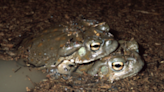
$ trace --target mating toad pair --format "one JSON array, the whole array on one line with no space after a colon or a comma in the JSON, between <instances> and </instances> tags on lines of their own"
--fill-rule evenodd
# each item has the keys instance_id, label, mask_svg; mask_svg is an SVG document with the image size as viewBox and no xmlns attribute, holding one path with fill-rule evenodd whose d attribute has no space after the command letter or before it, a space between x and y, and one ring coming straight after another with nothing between
<instances>
[{"instance_id":1,"label":"mating toad pair","mask_svg":"<svg viewBox=\"0 0 164 92\"><path fill-rule=\"evenodd\" d=\"M31 64L35 65L36 66L41 68L39 69L46 68L47 68L51 70L57 70L58 73L63 74L71 75L73 73L81 73L85 72L91 75L109 78L109 81L112 82L121 78L124 78L129 76L133 76L139 72L142 68L144 64L140 57L138 53L139 52L137 43L135 40L127 41L116 41L113 36L109 31L110 29L108 25L104 22L99 23L99 22L95 20L91 20L82 19L78 20L65 23L59 25L57 24L51 28L46 30L41 31L38 35L33 35L23 40L22 44L19 48L19 56L22 57L26 56L26 61Z\"/></svg>"}]
</instances>

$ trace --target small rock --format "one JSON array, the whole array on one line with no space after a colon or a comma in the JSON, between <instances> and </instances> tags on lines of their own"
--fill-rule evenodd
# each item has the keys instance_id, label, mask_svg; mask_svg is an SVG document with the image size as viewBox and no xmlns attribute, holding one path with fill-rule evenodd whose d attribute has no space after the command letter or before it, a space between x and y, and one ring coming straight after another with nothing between
<instances>
[{"instance_id":1,"label":"small rock","mask_svg":"<svg viewBox=\"0 0 164 92\"><path fill-rule=\"evenodd\" d=\"M44 79L41 81L45 81L43 82L48 81L48 79Z\"/></svg>"},{"instance_id":2,"label":"small rock","mask_svg":"<svg viewBox=\"0 0 164 92\"><path fill-rule=\"evenodd\" d=\"M8 43L8 40L7 39L3 39L3 42Z\"/></svg>"},{"instance_id":3,"label":"small rock","mask_svg":"<svg viewBox=\"0 0 164 92\"><path fill-rule=\"evenodd\" d=\"M4 33L2 32L0 32L0 36L4 36Z\"/></svg>"},{"instance_id":4,"label":"small rock","mask_svg":"<svg viewBox=\"0 0 164 92\"><path fill-rule=\"evenodd\" d=\"M13 40L11 39L13 38L8 38L9 41Z\"/></svg>"},{"instance_id":5,"label":"small rock","mask_svg":"<svg viewBox=\"0 0 164 92\"><path fill-rule=\"evenodd\" d=\"M148 56L148 54L143 54L143 56Z\"/></svg>"},{"instance_id":6,"label":"small rock","mask_svg":"<svg viewBox=\"0 0 164 92\"><path fill-rule=\"evenodd\" d=\"M4 50L8 51L10 49L8 47L5 47L1 49Z\"/></svg>"},{"instance_id":7,"label":"small rock","mask_svg":"<svg viewBox=\"0 0 164 92\"><path fill-rule=\"evenodd\" d=\"M156 46L161 45L161 43L155 43Z\"/></svg>"},{"instance_id":8,"label":"small rock","mask_svg":"<svg viewBox=\"0 0 164 92\"><path fill-rule=\"evenodd\" d=\"M15 55L17 54L10 51L5 52L11 56L17 56Z\"/></svg>"},{"instance_id":9,"label":"small rock","mask_svg":"<svg viewBox=\"0 0 164 92\"><path fill-rule=\"evenodd\" d=\"M164 61L160 61L160 63L164 63Z\"/></svg>"},{"instance_id":10,"label":"small rock","mask_svg":"<svg viewBox=\"0 0 164 92\"><path fill-rule=\"evenodd\" d=\"M0 24L0 27L3 27L3 24Z\"/></svg>"},{"instance_id":11,"label":"small rock","mask_svg":"<svg viewBox=\"0 0 164 92\"><path fill-rule=\"evenodd\" d=\"M125 22L129 22L128 18L127 20L126 18Z\"/></svg>"},{"instance_id":12,"label":"small rock","mask_svg":"<svg viewBox=\"0 0 164 92\"><path fill-rule=\"evenodd\" d=\"M30 90L27 86L26 89L26 91L29 92L31 91L31 88Z\"/></svg>"},{"instance_id":13,"label":"small rock","mask_svg":"<svg viewBox=\"0 0 164 92\"><path fill-rule=\"evenodd\" d=\"M1 43L1 46L6 47L12 48L14 45L15 44L7 44Z\"/></svg>"}]
</instances>

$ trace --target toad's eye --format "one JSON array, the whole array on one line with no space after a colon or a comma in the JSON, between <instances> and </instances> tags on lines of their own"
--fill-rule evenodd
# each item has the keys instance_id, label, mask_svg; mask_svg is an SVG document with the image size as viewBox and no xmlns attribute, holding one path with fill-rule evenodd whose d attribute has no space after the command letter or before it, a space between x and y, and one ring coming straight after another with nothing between
<instances>
[{"instance_id":1,"label":"toad's eye","mask_svg":"<svg viewBox=\"0 0 164 92\"><path fill-rule=\"evenodd\" d=\"M91 43L90 46L91 50L94 51L99 50L100 46L100 43L98 42L93 42L95 43Z\"/></svg>"},{"instance_id":2,"label":"toad's eye","mask_svg":"<svg viewBox=\"0 0 164 92\"><path fill-rule=\"evenodd\" d=\"M124 65L124 63L122 62L113 62L112 64L112 68L117 71L119 71L123 69Z\"/></svg>"}]
</instances>

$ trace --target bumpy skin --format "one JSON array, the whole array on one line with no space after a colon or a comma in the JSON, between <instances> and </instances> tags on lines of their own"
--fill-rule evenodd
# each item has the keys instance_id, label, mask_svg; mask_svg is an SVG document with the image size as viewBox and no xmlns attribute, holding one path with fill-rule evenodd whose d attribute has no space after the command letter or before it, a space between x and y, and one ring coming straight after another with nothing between
<instances>
[{"instance_id":1,"label":"bumpy skin","mask_svg":"<svg viewBox=\"0 0 164 92\"><path fill-rule=\"evenodd\" d=\"M75 72L78 73L83 74L83 72L85 72L91 75L96 76L100 76L102 79L103 77L108 78L108 79L111 83L115 80L121 79L127 77L133 76L137 74L142 68L144 65L144 64L141 58L138 53L139 52L138 49L139 48L137 43L136 41L132 39L131 41L125 41L121 40L119 41L120 45L118 49L114 52L105 57L101 58L101 59L91 63L80 65L79 66L76 70ZM69 74L73 71L67 71L67 74ZM62 64L64 64L63 62ZM62 68L61 66L60 68Z\"/></svg>"},{"instance_id":2,"label":"bumpy skin","mask_svg":"<svg viewBox=\"0 0 164 92\"><path fill-rule=\"evenodd\" d=\"M34 35L23 40L22 44L19 48L19 56L23 55L25 53L27 56L28 62L36 66L40 66L45 65L43 66L47 68L51 67L54 67L61 63L63 60L68 59L74 59L73 63L87 63L93 61L97 59L105 56L109 54L115 50L119 44L113 39L113 35L108 32L109 30L109 26L105 23L99 23L98 21L94 20L88 20L82 19L84 20L80 20L74 21L60 25L55 26L49 29L43 31L39 34L34 36ZM91 44L96 44L99 43L99 45L91 46Z\"/></svg>"},{"instance_id":3,"label":"bumpy skin","mask_svg":"<svg viewBox=\"0 0 164 92\"><path fill-rule=\"evenodd\" d=\"M64 74L71 75L71 74L75 69L76 67L75 63L71 62L68 60L64 60L62 63L57 66L57 72L61 74ZM69 72L68 73L68 71L69 71Z\"/></svg>"},{"instance_id":4,"label":"bumpy skin","mask_svg":"<svg viewBox=\"0 0 164 92\"><path fill-rule=\"evenodd\" d=\"M124 69L127 73L129 71L129 73L128 74L124 73L122 74L124 75L118 76L124 78L126 74L126 76L128 76L133 75L139 71L140 71L140 70L143 66L143 62L138 54L139 51L138 50L139 48L137 43L133 38L131 41L127 41L121 40L119 41L120 45L118 49L116 51L105 57L101 58L101 60L97 60L97 61L95 60L94 62L86 64L83 64L79 65L76 71L78 73L82 74L84 72L88 72L88 74L94 75L105 76L111 73L112 72L108 73L108 70L109 72L108 68L114 72L115 72L111 65L113 61L116 61L121 62L126 65ZM64 66L66 67L58 67L59 71L59 73L64 74L69 74L76 68L74 67L69 67L74 60L72 59L67 59L63 61L68 63L62 63L59 65ZM131 71L133 72L130 72L131 70L126 70L130 68L127 67L132 67L135 69L133 70ZM68 68L69 69L64 69L64 68ZM66 70L70 70L71 71L66 71ZM101 69L103 71L99 71ZM117 72L120 73L121 75L121 72ZM109 64L110 66L107 65ZM99 72L98 74L98 70ZM63 73L64 72L66 73Z\"/></svg>"},{"instance_id":5,"label":"bumpy skin","mask_svg":"<svg viewBox=\"0 0 164 92\"><path fill-rule=\"evenodd\" d=\"M120 47L116 50L117 51L113 53L106 57L102 58L102 60L100 61L96 61L94 65L89 69L87 73L94 76L97 75L101 77L105 77L110 79L108 80L112 83L115 80L117 80L127 77L136 75L142 68L144 65L144 63L141 58L137 52L138 52L138 45L136 41L134 40L128 42L126 41L119 41L120 43ZM121 65L121 69L120 66L113 66L112 67L113 63L120 63L124 65L122 67Z\"/></svg>"},{"instance_id":6,"label":"bumpy skin","mask_svg":"<svg viewBox=\"0 0 164 92\"><path fill-rule=\"evenodd\" d=\"M125 57L123 56L118 55L111 57L112 56L106 57L101 61L94 62L96 63L91 67L93 68L89 69L88 74L90 74L94 76L97 75L101 77L105 77L108 78L111 83L115 80L117 80L128 77L133 76L135 76L142 68L144 64L137 52L132 51L131 54L131 55ZM121 70L117 70L113 69L112 63L114 63L115 62L122 62L124 65L122 69Z\"/></svg>"}]
</instances>

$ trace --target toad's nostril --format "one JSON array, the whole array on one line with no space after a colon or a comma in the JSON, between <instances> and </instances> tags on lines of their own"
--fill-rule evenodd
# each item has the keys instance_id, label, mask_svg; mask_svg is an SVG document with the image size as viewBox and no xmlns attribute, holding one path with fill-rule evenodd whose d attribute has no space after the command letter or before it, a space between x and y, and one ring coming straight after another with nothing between
<instances>
[{"instance_id":1,"label":"toad's nostril","mask_svg":"<svg viewBox=\"0 0 164 92\"><path fill-rule=\"evenodd\" d=\"M65 68L64 69L65 71L69 71L69 69Z\"/></svg>"}]
</instances>

